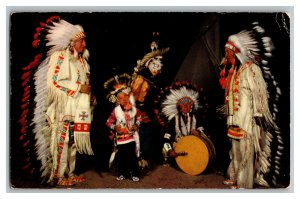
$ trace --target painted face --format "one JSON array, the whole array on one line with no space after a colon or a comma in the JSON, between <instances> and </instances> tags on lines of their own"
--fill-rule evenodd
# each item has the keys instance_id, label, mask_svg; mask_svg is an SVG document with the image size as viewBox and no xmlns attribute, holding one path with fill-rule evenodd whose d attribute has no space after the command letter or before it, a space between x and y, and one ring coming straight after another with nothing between
<instances>
[{"instance_id":1,"label":"painted face","mask_svg":"<svg viewBox=\"0 0 300 199\"><path fill-rule=\"evenodd\" d=\"M81 38L74 41L74 48L78 53L82 53L85 49L86 47L86 43L85 38Z\"/></svg>"},{"instance_id":2,"label":"painted face","mask_svg":"<svg viewBox=\"0 0 300 199\"><path fill-rule=\"evenodd\" d=\"M148 67L152 75L154 76L161 72L162 66L163 64L161 62L162 57L161 56L157 56L153 58L152 59L149 63Z\"/></svg>"},{"instance_id":3,"label":"painted face","mask_svg":"<svg viewBox=\"0 0 300 199\"><path fill-rule=\"evenodd\" d=\"M178 104L179 104L180 112L186 114L191 112L193 107L193 103L191 99L189 97L185 97L181 99Z\"/></svg>"},{"instance_id":4,"label":"painted face","mask_svg":"<svg viewBox=\"0 0 300 199\"><path fill-rule=\"evenodd\" d=\"M192 105L188 103L183 103L185 104L181 104L180 107L180 112L184 113L185 114L190 113L192 109Z\"/></svg>"},{"instance_id":5,"label":"painted face","mask_svg":"<svg viewBox=\"0 0 300 199\"><path fill-rule=\"evenodd\" d=\"M120 105L124 107L127 106L129 105L127 104L131 104L129 102L130 94L127 94L123 92L120 92L117 96L118 101Z\"/></svg>"},{"instance_id":6,"label":"painted face","mask_svg":"<svg viewBox=\"0 0 300 199\"><path fill-rule=\"evenodd\" d=\"M235 55L234 51L230 49L225 47L225 59L230 62L235 59Z\"/></svg>"}]
</instances>

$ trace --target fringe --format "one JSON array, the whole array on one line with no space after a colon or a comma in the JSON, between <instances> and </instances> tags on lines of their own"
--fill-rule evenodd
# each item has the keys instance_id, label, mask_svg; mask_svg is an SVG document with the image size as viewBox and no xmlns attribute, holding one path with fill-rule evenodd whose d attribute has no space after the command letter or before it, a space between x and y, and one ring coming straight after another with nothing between
<instances>
[{"instance_id":1,"label":"fringe","mask_svg":"<svg viewBox=\"0 0 300 199\"><path fill-rule=\"evenodd\" d=\"M49 172L50 176L48 182L52 182L52 181L55 176L55 171L57 167L57 152L58 154L57 147L57 135L58 123L56 123L52 125L51 130L51 135L50 140L51 138L50 144L50 148L49 146L50 151L51 159L49 159L49 164L47 169Z\"/></svg>"},{"instance_id":2,"label":"fringe","mask_svg":"<svg viewBox=\"0 0 300 199\"><path fill-rule=\"evenodd\" d=\"M217 113L222 116L225 117L227 116L227 108L226 104L225 104L218 106L216 109Z\"/></svg>"},{"instance_id":3,"label":"fringe","mask_svg":"<svg viewBox=\"0 0 300 199\"><path fill-rule=\"evenodd\" d=\"M83 154L94 155L91 145L90 138L90 133L76 132L75 130L74 135L74 139L77 150L80 154Z\"/></svg>"},{"instance_id":4,"label":"fringe","mask_svg":"<svg viewBox=\"0 0 300 199\"><path fill-rule=\"evenodd\" d=\"M268 128L272 128L271 129L276 127L276 124L275 124L271 113L269 109L268 98L269 100L269 94L267 89L267 85L263 78L263 77L258 67L253 67L251 68L254 74L256 74L254 78L253 79L255 83L259 89L256 90L255 88L254 93L255 91L254 96L258 96L260 97L253 100L258 100L260 101L256 103L260 105L262 109L262 112L264 120L264 122Z\"/></svg>"},{"instance_id":5,"label":"fringe","mask_svg":"<svg viewBox=\"0 0 300 199\"><path fill-rule=\"evenodd\" d=\"M55 103L55 110L58 112L63 112L64 106L66 104L67 98L68 96L62 91L61 91L57 89L53 86L48 86L47 89L48 93L47 91L46 105L47 107L49 106L53 103Z\"/></svg>"}]
</instances>

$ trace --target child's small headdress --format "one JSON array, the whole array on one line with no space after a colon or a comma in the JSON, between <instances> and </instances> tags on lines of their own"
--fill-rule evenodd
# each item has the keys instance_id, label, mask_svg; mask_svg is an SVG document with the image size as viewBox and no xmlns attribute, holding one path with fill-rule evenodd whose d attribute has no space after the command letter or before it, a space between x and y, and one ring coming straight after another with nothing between
<instances>
[{"instance_id":1,"label":"child's small headdress","mask_svg":"<svg viewBox=\"0 0 300 199\"><path fill-rule=\"evenodd\" d=\"M110 102L115 103L116 103L118 93L123 92L127 94L128 94L131 92L130 85L131 76L125 73L120 75L115 75L115 76L107 80L104 84L104 88L108 90L112 90L106 97Z\"/></svg>"}]
</instances>

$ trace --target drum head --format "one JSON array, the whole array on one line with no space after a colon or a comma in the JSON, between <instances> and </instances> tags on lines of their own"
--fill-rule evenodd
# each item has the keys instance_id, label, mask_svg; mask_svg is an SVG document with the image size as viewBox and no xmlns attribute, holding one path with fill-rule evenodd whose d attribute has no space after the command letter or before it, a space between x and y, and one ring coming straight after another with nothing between
<instances>
[{"instance_id":1,"label":"drum head","mask_svg":"<svg viewBox=\"0 0 300 199\"><path fill-rule=\"evenodd\" d=\"M186 136L181 138L175 145L175 152L178 153L185 152L188 154L184 156L178 156L176 157L176 161L178 165L182 171L188 174L193 175L197 175L203 172L206 168L209 162L209 152L207 147L205 143L199 138L195 136L189 135L191 136Z\"/></svg>"}]
</instances>

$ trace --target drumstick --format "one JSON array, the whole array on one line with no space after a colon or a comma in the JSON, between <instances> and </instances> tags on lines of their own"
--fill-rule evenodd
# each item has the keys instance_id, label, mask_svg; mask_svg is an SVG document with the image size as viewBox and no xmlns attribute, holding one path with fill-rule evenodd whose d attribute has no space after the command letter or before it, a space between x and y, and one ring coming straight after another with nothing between
<instances>
[{"instance_id":1,"label":"drumstick","mask_svg":"<svg viewBox=\"0 0 300 199\"><path fill-rule=\"evenodd\" d=\"M184 156L188 155L188 153L183 151L184 152L179 152L178 151L177 156Z\"/></svg>"}]
</instances>

